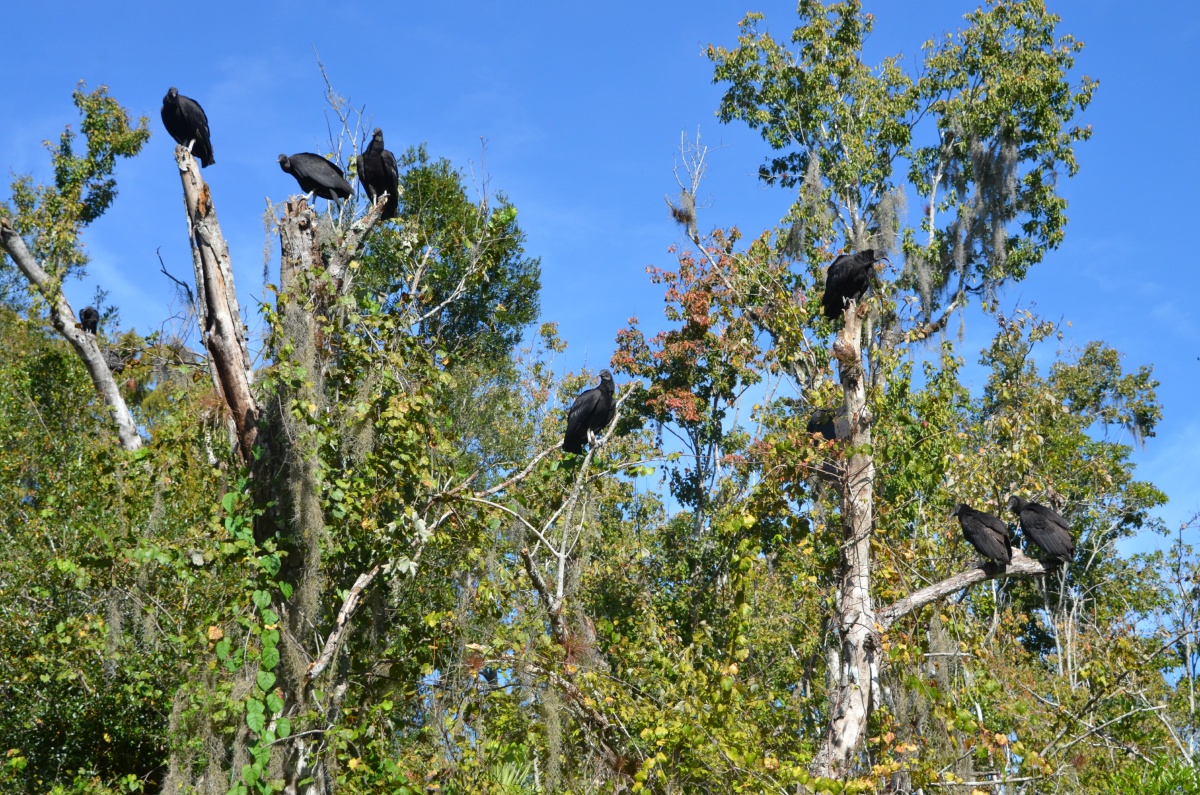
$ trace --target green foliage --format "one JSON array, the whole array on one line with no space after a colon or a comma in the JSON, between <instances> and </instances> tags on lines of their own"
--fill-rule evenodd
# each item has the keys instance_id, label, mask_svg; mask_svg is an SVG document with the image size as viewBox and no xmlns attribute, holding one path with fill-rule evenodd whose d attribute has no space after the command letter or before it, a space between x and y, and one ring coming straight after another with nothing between
<instances>
[{"instance_id":1,"label":"green foliage","mask_svg":"<svg viewBox=\"0 0 1200 795\"><path fill-rule=\"evenodd\" d=\"M49 271L60 278L86 263L87 258L77 240L79 232L106 211L117 195L116 182L112 175L119 158L134 157L149 138L148 120L142 116L133 127L129 113L108 95L104 85L86 94L82 82L71 97L83 117L80 128L85 138L86 153L77 153L79 135L67 125L56 144L48 142L54 175L53 185L36 185L30 176L20 176L12 185L12 205L3 211L14 219L17 230L30 241L30 250Z\"/></svg>"},{"instance_id":2,"label":"green foliage","mask_svg":"<svg viewBox=\"0 0 1200 795\"><path fill-rule=\"evenodd\" d=\"M802 189L790 217L807 232L806 256L824 258L816 245L836 229L848 249L876 248L894 252L901 245L909 263L899 285L919 291L927 313L935 309L944 294L961 300L966 292L990 291L1008 279L1018 279L1062 241L1066 203L1057 192L1055 175L1077 171L1073 145L1090 137L1091 129L1072 124L1075 113L1087 107L1097 84L1085 76L1075 88L1067 80L1081 43L1055 32L1060 19L1047 11L1041 0L995 1L965 16L967 26L957 34L924 43L924 57L914 76L903 70L900 56L887 57L874 69L862 62L862 47L875 22L856 0L829 3L801 0L791 48L757 29L763 15L751 13L743 20L737 48L709 47L716 82L728 84L718 113L723 121L743 120L777 152L759 171L763 181ZM906 182L925 205L919 229L902 229L897 216L897 188Z\"/></svg>"},{"instance_id":3,"label":"green foliage","mask_svg":"<svg viewBox=\"0 0 1200 795\"><path fill-rule=\"evenodd\" d=\"M432 160L423 145L411 148L399 160L401 193L396 226L385 226L375 233L364 261L360 286L388 306L412 302L418 309L420 334L433 346L468 357L503 358L513 350L524 330L539 314L540 259L525 255L525 235L517 223L517 209L501 194L471 202L462 176L446 159ZM410 295L412 285L419 273L421 287L416 295Z\"/></svg>"},{"instance_id":4,"label":"green foliage","mask_svg":"<svg viewBox=\"0 0 1200 795\"><path fill-rule=\"evenodd\" d=\"M514 207L467 200L461 175L417 149L406 156L401 220L376 232L345 297L323 269L298 274L261 310L270 331L254 385L264 431L256 459L242 464L229 444L227 412L197 355L175 340L106 327L103 342L122 352L126 394L149 443L134 455L120 452L82 365L36 316L0 309L0 694L0 792L112 792L180 790L204 781L246 794L281 791L289 765L302 756L321 786L347 793L821 792L932 791L932 784L993 788L1017 780L1036 792L1195 792L1185 744L1196 732L1196 558L1183 533L1164 555L1121 555L1114 543L1159 527L1151 512L1166 496L1135 477L1126 436L1150 438L1160 417L1153 375L1099 342L1046 358L1059 330L1029 313L995 314L996 333L976 364L948 341L910 358L905 343L930 337L901 310L921 295L916 272L869 303L867 402L873 435L869 451L807 432L811 411L841 403L817 306L820 265L834 240L903 250L931 262L934 293L1016 279L1061 237L1062 208L1045 175L1074 167L1072 115L1091 95L1064 82L1077 45L1053 32L1057 21L1031 2L995 3L968 16L965 32L928 47L921 78L908 77L894 58L872 71L858 57L873 20L853 3L805 3L791 52L745 23L739 48L711 51L728 90L721 113L751 122L777 150L763 174L800 192L782 231L761 234L739 251L737 230L719 231L650 276L666 297L666 329L649 340L635 324L617 334L622 418L612 438L566 466L558 454L566 407L589 375L555 372L566 344L549 324L516 347L537 312L537 260L526 257ZM1072 564L1039 579L995 579L906 616L878 635L883 687L862 750L844 779L818 779L811 769L838 706L829 696L845 650L838 630L843 466L858 451L876 463L871 598L882 607L976 563L946 511L959 500L1000 515L1011 492L1056 505L1071 524L1081 552ZM44 257L66 268L82 262L76 233L112 201L111 166L142 140L101 91L78 99L90 125L88 156L76 158L69 136L57 152L55 186L24 189L15 212ZM899 162L908 157L910 187L942 189L925 247L895 221ZM954 139L916 148L920 114ZM1017 187L982 171L1006 164L1020 174ZM427 288L407 294L418 272Z\"/></svg>"}]
</instances>

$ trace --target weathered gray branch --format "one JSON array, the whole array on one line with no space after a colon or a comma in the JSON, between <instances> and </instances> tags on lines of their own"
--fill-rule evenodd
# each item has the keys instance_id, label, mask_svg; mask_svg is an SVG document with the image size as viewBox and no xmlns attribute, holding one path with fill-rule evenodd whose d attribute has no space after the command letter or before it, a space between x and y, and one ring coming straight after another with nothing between
<instances>
[{"instance_id":1,"label":"weathered gray branch","mask_svg":"<svg viewBox=\"0 0 1200 795\"><path fill-rule=\"evenodd\" d=\"M113 415L121 445L128 451L138 450L143 444L136 425L94 336L79 327L74 313L55 281L38 263L13 225L6 219L0 219L0 242L26 278L39 292L48 305L52 325L72 346L84 363L99 393Z\"/></svg>"},{"instance_id":2,"label":"weathered gray branch","mask_svg":"<svg viewBox=\"0 0 1200 795\"><path fill-rule=\"evenodd\" d=\"M876 621L881 631L886 631L900 618L972 585L990 580L1011 577L1030 577L1053 571L1054 567L1026 556L1019 549L1014 549L1011 563L1004 567L989 563L978 563L965 571L915 592L880 610L877 615Z\"/></svg>"},{"instance_id":3,"label":"weathered gray branch","mask_svg":"<svg viewBox=\"0 0 1200 795\"><path fill-rule=\"evenodd\" d=\"M362 594L384 567L382 564L378 564L369 571L359 576L354 584L349 590L336 619L334 628L327 638L320 656L309 665L304 678L304 688L308 688L316 678L320 676L332 661L341 645L351 618L356 610Z\"/></svg>"},{"instance_id":4,"label":"weathered gray branch","mask_svg":"<svg viewBox=\"0 0 1200 795\"><path fill-rule=\"evenodd\" d=\"M566 618L562 609L562 601L552 595L544 579L538 570L535 562L528 548L522 548L520 552L528 575L549 614L552 629L555 640L561 645L566 642L567 634Z\"/></svg>"},{"instance_id":5,"label":"weathered gray branch","mask_svg":"<svg viewBox=\"0 0 1200 795\"><path fill-rule=\"evenodd\" d=\"M344 294L349 290L352 280L348 278L350 264L360 252L367 237L381 219L387 203L381 199L365 214L352 222L345 237L335 251L329 255L326 265L329 274L337 283L339 293Z\"/></svg>"},{"instance_id":6,"label":"weathered gray branch","mask_svg":"<svg viewBox=\"0 0 1200 795\"><path fill-rule=\"evenodd\" d=\"M239 308L227 244L218 222L210 191L193 157L186 147L176 146L175 154L183 188L197 288L197 311L202 339L209 354L215 386L229 407L237 431L239 447L243 460L251 461L253 447L258 441L259 408L251 390L252 368Z\"/></svg>"}]
</instances>

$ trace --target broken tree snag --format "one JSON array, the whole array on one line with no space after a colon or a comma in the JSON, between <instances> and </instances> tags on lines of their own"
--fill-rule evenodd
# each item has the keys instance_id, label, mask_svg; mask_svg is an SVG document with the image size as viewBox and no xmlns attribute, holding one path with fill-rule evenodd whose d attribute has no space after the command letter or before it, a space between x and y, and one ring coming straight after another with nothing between
<instances>
[{"instance_id":1,"label":"broken tree snag","mask_svg":"<svg viewBox=\"0 0 1200 795\"><path fill-rule=\"evenodd\" d=\"M259 408L251 391L252 367L245 339L227 245L218 222L209 187L204 181L195 160L185 147L177 146L175 152L182 182L197 289L196 294L197 310L202 339L210 358L214 385L228 406L236 428L239 450L244 461L252 461L252 450L258 439Z\"/></svg>"},{"instance_id":2,"label":"broken tree snag","mask_svg":"<svg viewBox=\"0 0 1200 795\"><path fill-rule=\"evenodd\" d=\"M379 202L360 218L354 220L337 248L329 255L326 265L328 272L338 287L338 292L343 295L347 293L351 285L349 266L355 257L359 254L366 239L374 228L378 224L387 205L386 202Z\"/></svg>"},{"instance_id":3,"label":"broken tree snag","mask_svg":"<svg viewBox=\"0 0 1200 795\"><path fill-rule=\"evenodd\" d=\"M281 250L281 267L280 280L281 292L289 294L297 288L301 276L313 272L322 261L320 246L317 233L318 217L303 197L290 197L285 206L285 211L279 223Z\"/></svg>"},{"instance_id":4,"label":"broken tree snag","mask_svg":"<svg viewBox=\"0 0 1200 795\"><path fill-rule=\"evenodd\" d=\"M821 777L838 778L845 776L865 737L868 719L874 707L873 699L878 690L879 639L870 591L871 539L873 531L873 490L874 468L870 422L871 416L867 406L861 359L862 317L852 301L844 312L844 324L833 346L844 394L845 414L849 421L847 447L852 453L844 463L842 474L842 534L838 612L836 616L840 651L835 679L830 695L828 733L814 761L814 772Z\"/></svg>"},{"instance_id":5,"label":"broken tree snag","mask_svg":"<svg viewBox=\"0 0 1200 795\"><path fill-rule=\"evenodd\" d=\"M7 219L0 218L0 243L28 281L37 289L47 304L52 325L71 345L84 363L94 384L111 413L117 426L118 436L124 449L128 451L138 450L143 444L136 425L94 336L82 330L76 321L75 314L56 283L30 253L22 237Z\"/></svg>"},{"instance_id":6,"label":"broken tree snag","mask_svg":"<svg viewBox=\"0 0 1200 795\"><path fill-rule=\"evenodd\" d=\"M877 619L879 627L883 632L890 629L896 621L906 615L975 584L989 580L1011 577L1031 577L1053 571L1055 567L1025 556L1019 549L1013 549L1011 562L1006 566L990 563L977 563L965 571L917 591L879 611Z\"/></svg>"}]
</instances>

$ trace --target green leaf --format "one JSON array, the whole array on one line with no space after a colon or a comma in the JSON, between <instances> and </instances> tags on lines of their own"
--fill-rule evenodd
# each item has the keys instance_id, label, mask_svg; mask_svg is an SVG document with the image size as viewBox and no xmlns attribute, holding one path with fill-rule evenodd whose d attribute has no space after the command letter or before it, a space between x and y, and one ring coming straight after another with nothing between
<instances>
[{"instance_id":1,"label":"green leaf","mask_svg":"<svg viewBox=\"0 0 1200 795\"><path fill-rule=\"evenodd\" d=\"M256 683L263 692L269 692L276 680L276 675L270 671L263 670L259 670L256 675Z\"/></svg>"},{"instance_id":2,"label":"green leaf","mask_svg":"<svg viewBox=\"0 0 1200 795\"><path fill-rule=\"evenodd\" d=\"M265 726L265 717L263 713L259 712L248 712L246 716L246 723L249 728L256 733L261 733Z\"/></svg>"}]
</instances>

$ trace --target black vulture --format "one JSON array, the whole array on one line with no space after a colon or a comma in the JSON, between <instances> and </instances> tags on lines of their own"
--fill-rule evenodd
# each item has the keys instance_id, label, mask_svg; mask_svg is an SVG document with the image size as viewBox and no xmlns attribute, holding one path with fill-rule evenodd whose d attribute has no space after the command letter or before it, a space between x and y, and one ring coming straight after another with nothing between
<instances>
[{"instance_id":1,"label":"black vulture","mask_svg":"<svg viewBox=\"0 0 1200 795\"><path fill-rule=\"evenodd\" d=\"M104 348L101 353L109 370L115 374L119 374L124 369L125 363L123 359L118 352L111 348Z\"/></svg>"},{"instance_id":2,"label":"black vulture","mask_svg":"<svg viewBox=\"0 0 1200 795\"><path fill-rule=\"evenodd\" d=\"M840 438L845 439L850 435L850 426L847 420L845 405L834 408L816 409L810 416L806 426L806 432L810 434L819 434L827 440L833 441Z\"/></svg>"},{"instance_id":3,"label":"black vulture","mask_svg":"<svg viewBox=\"0 0 1200 795\"><path fill-rule=\"evenodd\" d=\"M837 257L828 269L825 290L822 300L825 317L835 319L842 316L846 301L850 299L859 300L869 288L874 264L885 259L882 253L878 254L872 249L866 249L856 254L843 254Z\"/></svg>"},{"instance_id":4,"label":"black vulture","mask_svg":"<svg viewBox=\"0 0 1200 795\"><path fill-rule=\"evenodd\" d=\"M1043 505L1027 501L1017 495L1009 496L1007 504L1008 509L1019 517L1023 532L1054 561L1070 561L1074 556L1075 550L1069 524L1055 511Z\"/></svg>"},{"instance_id":5,"label":"black vulture","mask_svg":"<svg viewBox=\"0 0 1200 795\"><path fill-rule=\"evenodd\" d=\"M387 194L386 204L382 216L384 220L395 218L397 214L398 194L398 170L396 161L392 152L384 148L382 128L375 128L371 142L359 158L359 178L371 202L375 204L380 196Z\"/></svg>"},{"instance_id":6,"label":"black vulture","mask_svg":"<svg viewBox=\"0 0 1200 795\"><path fill-rule=\"evenodd\" d=\"M961 526L964 538L984 557L998 564L1005 565L1011 563L1012 555L1011 537L1008 525L998 517L988 513L972 509L968 505L960 503L951 513L950 517L957 517Z\"/></svg>"},{"instance_id":7,"label":"black vulture","mask_svg":"<svg viewBox=\"0 0 1200 795\"><path fill-rule=\"evenodd\" d=\"M171 87L163 100L161 116L165 128L177 143L186 147L199 158L202 168L215 164L206 114L198 103L190 98L179 94L175 87Z\"/></svg>"},{"instance_id":8,"label":"black vulture","mask_svg":"<svg viewBox=\"0 0 1200 795\"><path fill-rule=\"evenodd\" d=\"M567 428L562 448L565 453L582 454L584 444L589 441L589 435L599 431L609 424L615 415L616 405L613 379L609 370L605 369L600 372L601 385L585 391L578 396L569 410Z\"/></svg>"},{"instance_id":9,"label":"black vulture","mask_svg":"<svg viewBox=\"0 0 1200 795\"><path fill-rule=\"evenodd\" d=\"M301 190L329 200L345 199L352 195L353 189L344 178L343 171L335 164L320 155L309 153L299 153L291 156L280 154L278 160L282 170L292 175L297 181Z\"/></svg>"},{"instance_id":10,"label":"black vulture","mask_svg":"<svg viewBox=\"0 0 1200 795\"><path fill-rule=\"evenodd\" d=\"M835 412L828 409L819 409L812 414L809 419L806 428L806 432L810 434L819 434L827 440L834 440L837 438L834 418Z\"/></svg>"},{"instance_id":11,"label":"black vulture","mask_svg":"<svg viewBox=\"0 0 1200 795\"><path fill-rule=\"evenodd\" d=\"M83 331L94 335L97 333L100 316L98 311L93 306L88 306L81 310L79 315L80 325Z\"/></svg>"}]
</instances>

